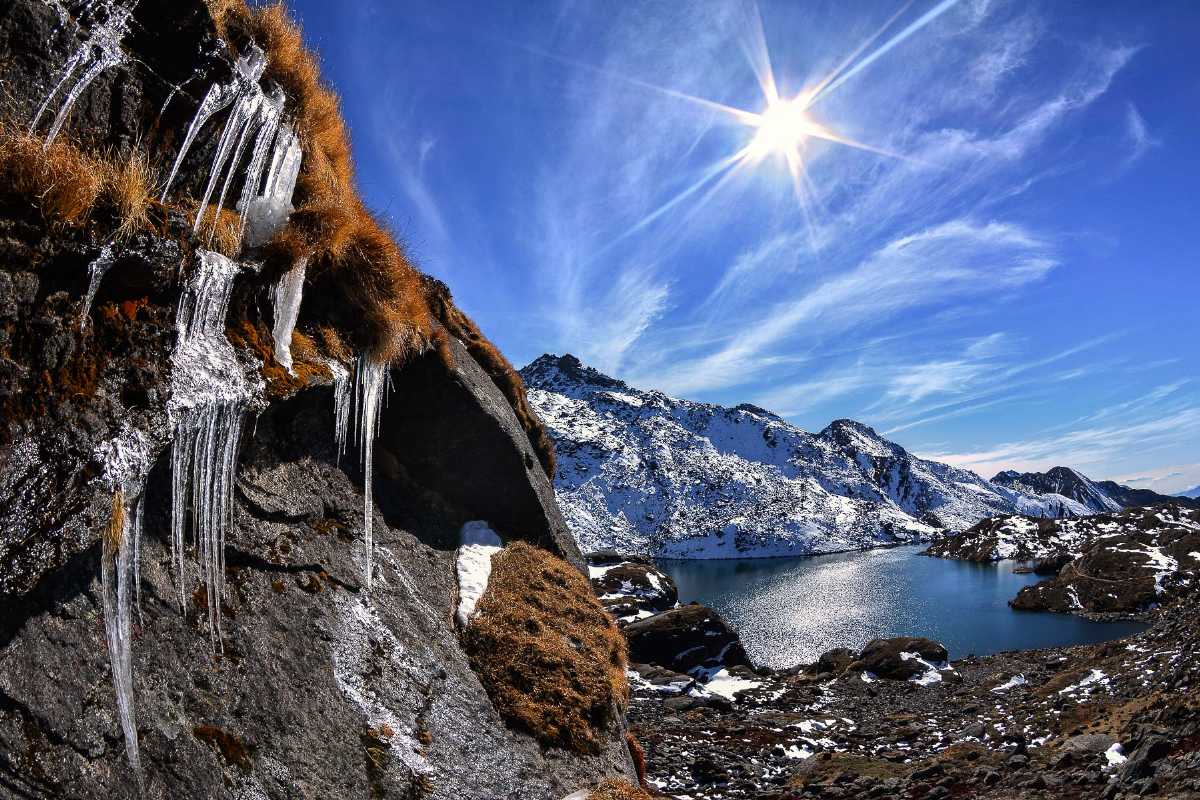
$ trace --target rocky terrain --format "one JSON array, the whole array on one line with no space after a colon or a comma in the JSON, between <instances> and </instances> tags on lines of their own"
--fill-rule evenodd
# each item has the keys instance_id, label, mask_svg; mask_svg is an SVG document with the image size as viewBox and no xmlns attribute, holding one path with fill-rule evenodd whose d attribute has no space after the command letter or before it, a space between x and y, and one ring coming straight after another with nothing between
<instances>
[{"instance_id":1,"label":"rocky terrain","mask_svg":"<svg viewBox=\"0 0 1200 800\"><path fill-rule=\"evenodd\" d=\"M1033 571L1050 577L1037 584L1023 588L1012 604L1015 608L1087 614L1127 614L1147 611L1175 596L1192 593L1200 583L1200 511L1173 503L1075 519L1050 520L1008 515L985 520L964 532L937 540L925 551L932 556L978 561L1014 560L1034 563Z\"/></svg>"},{"instance_id":2,"label":"rocky terrain","mask_svg":"<svg viewBox=\"0 0 1200 800\"><path fill-rule=\"evenodd\" d=\"M1200 627L1196 627L1197 595L1167 600L1146 632L1106 644L1004 653L956 660L937 642L911 638L876 640L860 651L832 650L813 663L778 672L746 664L733 632L710 609L687 605L624 626L631 635L631 730L645 752L648 784L664 797L693 798L1042 798L1200 797L1200 704L1194 693L1200 677Z\"/></svg>"},{"instance_id":3,"label":"rocky terrain","mask_svg":"<svg viewBox=\"0 0 1200 800\"><path fill-rule=\"evenodd\" d=\"M12 0L0 17L0 455L0 798L498 798L627 797L637 772L624 729L624 642L586 585L582 560L553 497L551 454L516 375L440 284L422 275L356 194L345 126L299 31L279 7L187 0L131 3ZM481 527L493 535L501 586L481 594L479 622L457 622L463 584L457 551ZM569 675L540 668L525 693L539 703L515 703L511 672L485 654L504 651L534 663L587 664ZM573 724L564 733L536 725L548 709Z\"/></svg>"},{"instance_id":4,"label":"rocky terrain","mask_svg":"<svg viewBox=\"0 0 1200 800\"><path fill-rule=\"evenodd\" d=\"M750 404L732 408L671 398L659 392L636 389L584 365L576 357L544 355L521 370L531 401L555 440L559 466L554 486L565 515L583 550L611 548L630 553L687 558L796 555L842 551L921 540L943 531L960 531L990 516L1015 513L1054 518L1082 515L1122 506L1081 475L1076 483L1039 487L989 482L971 472L915 457L860 423L840 419L814 435Z\"/></svg>"}]
</instances>

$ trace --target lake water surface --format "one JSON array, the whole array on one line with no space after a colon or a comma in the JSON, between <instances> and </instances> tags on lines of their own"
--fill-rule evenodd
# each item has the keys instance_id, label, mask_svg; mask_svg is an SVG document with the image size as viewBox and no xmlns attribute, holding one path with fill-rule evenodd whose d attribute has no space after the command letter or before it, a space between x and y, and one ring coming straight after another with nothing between
<instances>
[{"instance_id":1,"label":"lake water surface","mask_svg":"<svg viewBox=\"0 0 1200 800\"><path fill-rule=\"evenodd\" d=\"M777 669L813 661L826 650L840 646L858 649L873 638L906 635L925 636L946 644L952 659L972 654L983 655L1001 651L1106 641L1143 630L1147 626L1131 622L1097 623L1069 615L1013 611L1006 605L1021 587L1041 580L1038 576L1013 574L1014 561L985 565L921 556L922 545L802 558L719 560L661 560L657 564L677 582L681 602L697 601L716 609L738 629L751 660Z\"/></svg>"}]
</instances>

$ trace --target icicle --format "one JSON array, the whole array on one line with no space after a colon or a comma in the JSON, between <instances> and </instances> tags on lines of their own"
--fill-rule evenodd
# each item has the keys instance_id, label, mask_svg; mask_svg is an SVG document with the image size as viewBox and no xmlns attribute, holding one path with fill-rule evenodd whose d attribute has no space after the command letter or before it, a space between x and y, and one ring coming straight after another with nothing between
<instances>
[{"instance_id":1,"label":"icicle","mask_svg":"<svg viewBox=\"0 0 1200 800\"><path fill-rule=\"evenodd\" d=\"M293 331L297 321L301 302L306 270L307 258L300 258L292 268L282 276L274 290L274 320L273 335L275 346L275 359L293 375L293 364L290 346Z\"/></svg>"},{"instance_id":2,"label":"icicle","mask_svg":"<svg viewBox=\"0 0 1200 800\"><path fill-rule=\"evenodd\" d=\"M384 385L384 379L387 372L387 364L365 356L359 358L356 374L357 402L359 415L357 432L361 449L364 479L364 532L366 556L365 584L368 592L372 586L373 529L373 449L380 419L380 398Z\"/></svg>"},{"instance_id":3,"label":"icicle","mask_svg":"<svg viewBox=\"0 0 1200 800\"><path fill-rule=\"evenodd\" d=\"M128 759L141 781L141 773L133 693L131 643L131 594L137 598L140 623L140 549L144 512L144 485L153 457L151 443L141 431L126 426L117 436L100 444L93 455L103 466L102 480L112 493L111 517L102 535L101 568L101 583L107 647L109 654L119 718L125 739Z\"/></svg>"},{"instance_id":4,"label":"icicle","mask_svg":"<svg viewBox=\"0 0 1200 800\"><path fill-rule=\"evenodd\" d=\"M345 452L348 436L350 404L350 388L349 371L338 362L331 359L326 362L333 376L336 454L338 459Z\"/></svg>"},{"instance_id":5,"label":"icicle","mask_svg":"<svg viewBox=\"0 0 1200 800\"><path fill-rule=\"evenodd\" d=\"M276 136L270 166L262 194L258 197L246 191L253 187L247 182L239 205L244 227L244 238L247 245L253 247L265 244L286 221L293 210L292 200L303 156L299 140L291 125L281 125Z\"/></svg>"},{"instance_id":6,"label":"icicle","mask_svg":"<svg viewBox=\"0 0 1200 800\"><path fill-rule=\"evenodd\" d=\"M124 62L126 58L121 48L121 42L128 30L128 24L132 13L131 9L118 5L110 5L105 20L95 24L88 37L72 55L64 67L57 83L46 97L33 118L29 130L32 134L54 98L75 74L80 73L65 96L48 134L44 146L48 148L60 131L78 98L96 77L106 70Z\"/></svg>"},{"instance_id":7,"label":"icicle","mask_svg":"<svg viewBox=\"0 0 1200 800\"><path fill-rule=\"evenodd\" d=\"M115 259L112 243L104 245L97 257L89 264L89 284L83 305L80 320L80 330L85 330L89 322L90 310L102 279L112 265Z\"/></svg>"},{"instance_id":8,"label":"icicle","mask_svg":"<svg viewBox=\"0 0 1200 800\"><path fill-rule=\"evenodd\" d=\"M263 51L252 44L247 52L235 62L233 78L226 84L213 84L207 92L191 122L164 188L161 199L164 202L183 162L201 128L217 113L233 104L238 99L248 93L260 92L257 85L266 67L266 57Z\"/></svg>"},{"instance_id":9,"label":"icicle","mask_svg":"<svg viewBox=\"0 0 1200 800\"><path fill-rule=\"evenodd\" d=\"M223 330L234 279L241 266L220 254L199 251L195 275L181 296L177 316L178 341L172 356L172 396L167 410L176 434L172 454L172 546L182 609L184 602L183 540L190 500L190 525L197 548L202 580L207 593L210 634L215 648L221 649L220 601L223 594L225 536L233 521L233 492L237 450L246 411L252 399L262 392L262 384L250 382Z\"/></svg>"},{"instance_id":10,"label":"icicle","mask_svg":"<svg viewBox=\"0 0 1200 800\"><path fill-rule=\"evenodd\" d=\"M112 516L102 538L101 584L107 643L119 718L124 736L128 760L140 779L141 768L136 725L132 675L130 604L131 538L126 495L121 489L112 495Z\"/></svg>"}]
</instances>

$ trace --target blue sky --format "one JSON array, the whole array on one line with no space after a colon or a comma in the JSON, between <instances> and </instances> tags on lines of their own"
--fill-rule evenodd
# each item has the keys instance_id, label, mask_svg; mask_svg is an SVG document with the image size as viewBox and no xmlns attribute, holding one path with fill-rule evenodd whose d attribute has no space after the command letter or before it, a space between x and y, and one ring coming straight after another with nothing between
<instances>
[{"instance_id":1,"label":"blue sky","mask_svg":"<svg viewBox=\"0 0 1200 800\"><path fill-rule=\"evenodd\" d=\"M448 281L459 303L518 365L544 352L569 353L638 386L720 403L755 402L815 431L837 417L856 417L920 454L992 474L1000 468L1043 469L1059 463L1166 492L1200 484L1200 264L1200 144L1200 9L1194 3L1060 2L766 2L395 2L303 0L292 4L345 102L363 191L372 206L390 218L423 269ZM812 121L871 150L805 137L802 194L779 153L767 153L720 173L712 168L753 141L757 130L714 104L761 113L766 56L780 95L786 100L838 74L806 112Z\"/></svg>"}]
</instances>

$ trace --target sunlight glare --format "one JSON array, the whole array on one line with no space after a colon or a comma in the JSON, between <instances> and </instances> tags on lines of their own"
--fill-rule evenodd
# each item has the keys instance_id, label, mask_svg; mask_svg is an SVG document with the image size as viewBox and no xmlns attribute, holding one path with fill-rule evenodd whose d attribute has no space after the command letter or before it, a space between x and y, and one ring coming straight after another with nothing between
<instances>
[{"instance_id":1,"label":"sunlight glare","mask_svg":"<svg viewBox=\"0 0 1200 800\"><path fill-rule=\"evenodd\" d=\"M781 100L772 104L758 117L757 124L758 129L750 145L751 154L758 158L771 154L787 155L802 147L806 139L817 131L806 112L804 98L796 98L792 100Z\"/></svg>"}]
</instances>

